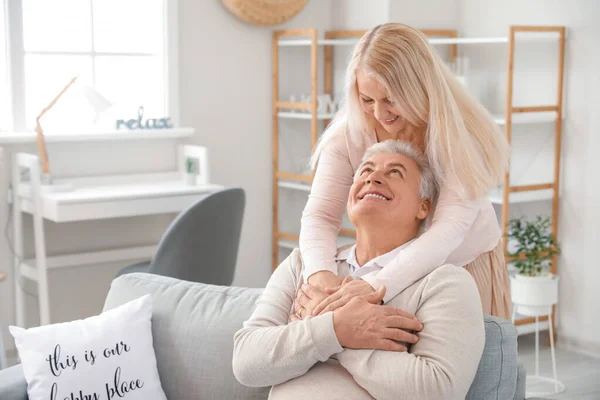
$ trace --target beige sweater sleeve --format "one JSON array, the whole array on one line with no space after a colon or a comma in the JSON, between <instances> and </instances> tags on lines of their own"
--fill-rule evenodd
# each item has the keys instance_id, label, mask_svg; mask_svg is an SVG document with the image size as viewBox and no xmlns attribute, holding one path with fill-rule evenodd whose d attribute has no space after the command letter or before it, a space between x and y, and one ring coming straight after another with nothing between
<instances>
[{"instance_id":1,"label":"beige sweater sleeve","mask_svg":"<svg viewBox=\"0 0 600 400\"><path fill-rule=\"evenodd\" d=\"M251 317L234 336L233 367L234 374L239 382L247 386L259 387L276 385L305 374L315 363L329 359L334 354L342 351L334 330L332 312L315 317L288 323L294 298L301 281L301 264L299 252L297 248L273 273Z\"/></svg>"},{"instance_id":2,"label":"beige sweater sleeve","mask_svg":"<svg viewBox=\"0 0 600 400\"><path fill-rule=\"evenodd\" d=\"M415 315L424 325L424 329L419 333L420 341L411 347L410 352L394 352L374 350L345 350L337 355L339 361L361 387L365 388L375 399L397 399L401 393L403 399L464 399L473 380L484 348L485 335L481 305L476 285L467 271L462 268L447 265L438 268L424 279L410 301L419 302ZM394 306L395 298L389 304Z\"/></svg>"}]
</instances>

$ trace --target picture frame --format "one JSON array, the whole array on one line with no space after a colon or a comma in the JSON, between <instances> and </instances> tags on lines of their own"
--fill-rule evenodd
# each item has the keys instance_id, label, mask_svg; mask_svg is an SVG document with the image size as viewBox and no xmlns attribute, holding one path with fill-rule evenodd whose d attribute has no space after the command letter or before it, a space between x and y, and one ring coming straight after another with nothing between
<instances>
[{"instance_id":1,"label":"picture frame","mask_svg":"<svg viewBox=\"0 0 600 400\"><path fill-rule=\"evenodd\" d=\"M180 145L179 165L179 169L184 180L187 184L194 185L208 184L209 182L208 153L207 148L202 146L188 145Z\"/></svg>"}]
</instances>

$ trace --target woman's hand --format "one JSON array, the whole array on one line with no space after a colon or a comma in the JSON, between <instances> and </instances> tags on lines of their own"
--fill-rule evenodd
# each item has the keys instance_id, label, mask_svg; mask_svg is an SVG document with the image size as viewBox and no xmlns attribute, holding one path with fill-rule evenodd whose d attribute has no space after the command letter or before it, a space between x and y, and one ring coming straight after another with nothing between
<instances>
[{"instance_id":1,"label":"woman's hand","mask_svg":"<svg viewBox=\"0 0 600 400\"><path fill-rule=\"evenodd\" d=\"M297 293L294 303L294 311L295 315L290 316L291 320L301 319L309 315L311 315L315 307L328 297L328 293L324 292L309 284L305 283L300 288Z\"/></svg>"},{"instance_id":2,"label":"woman's hand","mask_svg":"<svg viewBox=\"0 0 600 400\"><path fill-rule=\"evenodd\" d=\"M344 306L336 310L333 314L334 329L339 343L342 347L356 349L373 349L395 351L406 351L407 347L399 342L414 344L419 340L418 336L405 331L409 330L417 332L422 330L423 326L413 315L400 309L375 304L382 302L386 288L382 286L379 290L368 295L354 298Z\"/></svg>"},{"instance_id":3,"label":"woman's hand","mask_svg":"<svg viewBox=\"0 0 600 400\"><path fill-rule=\"evenodd\" d=\"M338 309L346 304L353 298L374 293L375 289L367 282L361 279L352 280L352 277L345 278L340 286L327 290L331 294L313 309L313 315L317 315Z\"/></svg>"},{"instance_id":4,"label":"woman's hand","mask_svg":"<svg viewBox=\"0 0 600 400\"><path fill-rule=\"evenodd\" d=\"M322 291L325 291L326 288L332 288L340 286L342 282L342 278L333 273L329 271L320 271L313 274L308 278L307 283L317 288Z\"/></svg>"}]
</instances>

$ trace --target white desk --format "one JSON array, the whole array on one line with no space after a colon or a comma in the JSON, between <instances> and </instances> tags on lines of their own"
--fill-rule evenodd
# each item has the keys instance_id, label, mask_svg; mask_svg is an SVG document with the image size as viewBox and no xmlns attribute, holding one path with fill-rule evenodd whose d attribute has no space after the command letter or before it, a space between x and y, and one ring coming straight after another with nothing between
<instances>
[{"instance_id":1,"label":"white desk","mask_svg":"<svg viewBox=\"0 0 600 400\"><path fill-rule=\"evenodd\" d=\"M73 190L62 192L45 191L40 182L39 157L27 154L16 154L13 167L14 209L14 224L15 268L17 325L25 328L24 293L19 283L21 276L37 282L41 325L50 324L50 313L47 274L48 269L149 258L154 254L155 245L133 247L47 257L44 234L44 219L59 223L181 212L208 194L221 190L223 186L211 184L187 185L180 172L119 176L75 178L66 181L56 180L54 184L59 185L67 182L73 186ZM35 258L31 260L22 260L23 242L22 212L33 214L35 246ZM31 180L26 182L21 181L21 172L24 168L30 171Z\"/></svg>"},{"instance_id":2,"label":"white desk","mask_svg":"<svg viewBox=\"0 0 600 400\"><path fill-rule=\"evenodd\" d=\"M102 182L105 178L72 179L64 182L74 184L74 190L63 192L41 192L43 217L56 223L112 218L180 212L199 199L199 197L223 188L222 186L210 184L199 184L194 186L185 184L177 173L171 174L154 174L113 177L107 178L114 183ZM33 214L35 209L31 184L21 183L18 194L21 198L21 211ZM56 180L55 184L60 184L61 180Z\"/></svg>"}]
</instances>

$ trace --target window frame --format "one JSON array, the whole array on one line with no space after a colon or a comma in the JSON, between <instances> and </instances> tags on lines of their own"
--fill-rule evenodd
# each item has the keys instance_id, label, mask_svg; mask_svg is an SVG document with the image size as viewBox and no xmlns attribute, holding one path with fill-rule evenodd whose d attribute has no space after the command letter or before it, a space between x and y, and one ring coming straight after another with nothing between
<instances>
[{"instance_id":1,"label":"window frame","mask_svg":"<svg viewBox=\"0 0 600 400\"><path fill-rule=\"evenodd\" d=\"M25 108L26 104L25 83L25 57L22 0L2 0L4 4L6 14L8 71L10 106L12 121L9 125L16 132L25 132L31 130L27 125ZM180 121L179 108L178 43L178 0L163 0L163 70L165 117L170 117L174 126L178 126ZM149 53L124 53L96 52L93 48L92 52L28 52L28 54L45 54L49 55L58 54L81 55L148 55Z\"/></svg>"}]
</instances>

